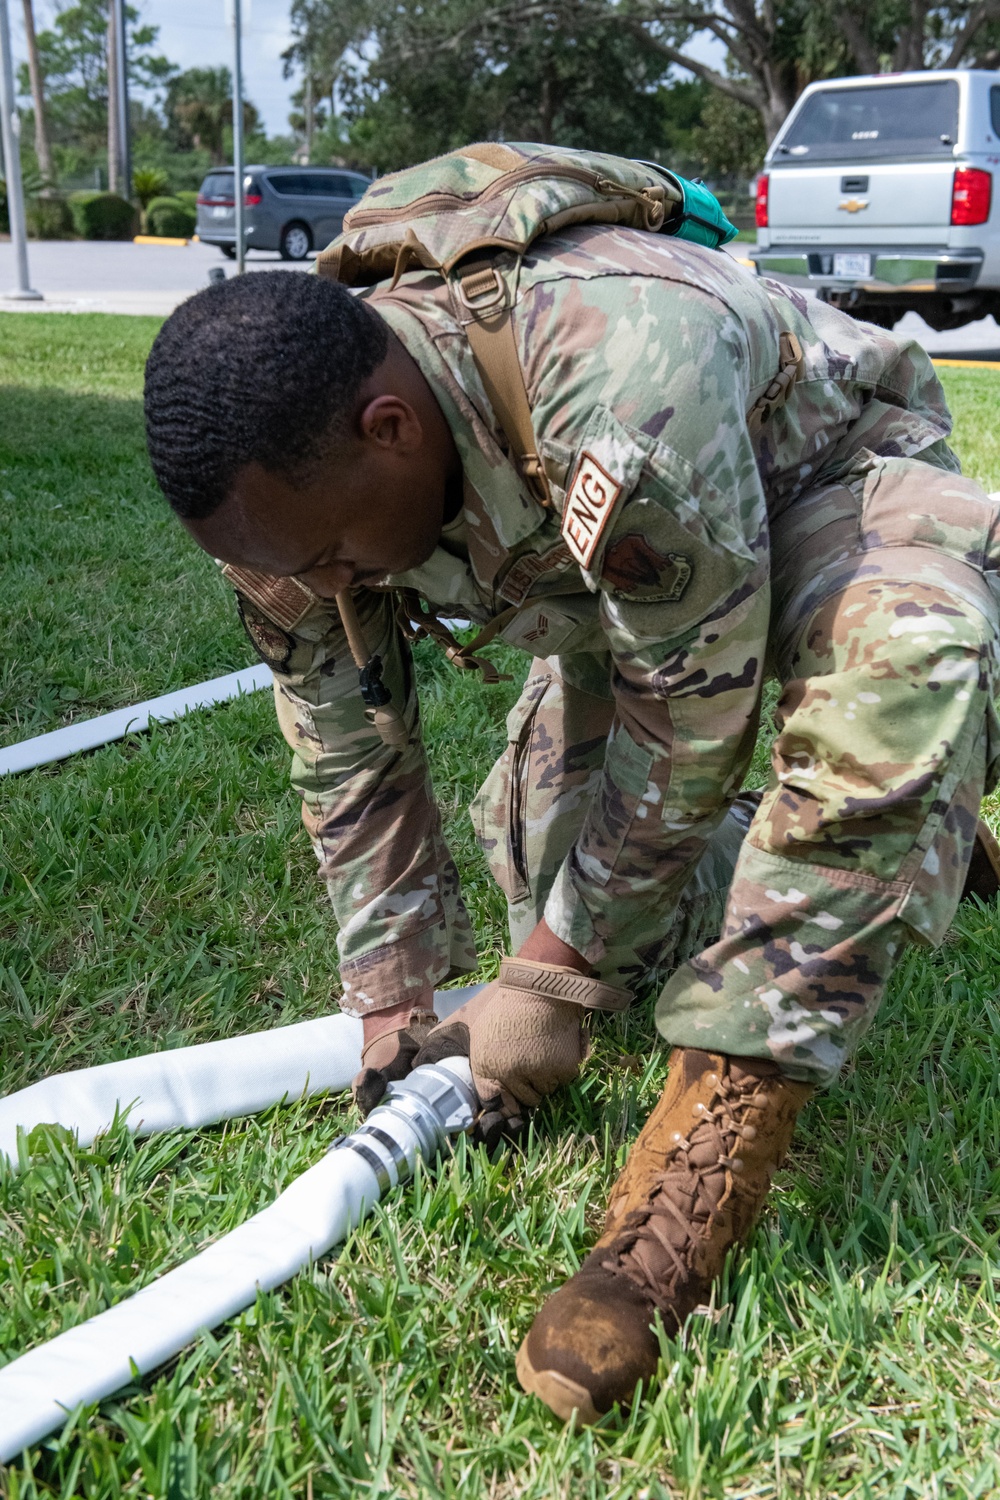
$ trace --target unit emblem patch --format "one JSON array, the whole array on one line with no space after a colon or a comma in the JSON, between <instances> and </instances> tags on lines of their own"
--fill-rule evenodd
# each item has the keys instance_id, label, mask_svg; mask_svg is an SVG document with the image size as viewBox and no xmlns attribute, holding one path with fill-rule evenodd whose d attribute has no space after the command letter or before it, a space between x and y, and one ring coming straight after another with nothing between
<instances>
[{"instance_id":1,"label":"unit emblem patch","mask_svg":"<svg viewBox=\"0 0 1000 1500\"><path fill-rule=\"evenodd\" d=\"M241 593L237 592L236 597L239 615L247 635L262 661L274 671L282 672L287 669L294 645L293 638L267 618Z\"/></svg>"},{"instance_id":2,"label":"unit emblem patch","mask_svg":"<svg viewBox=\"0 0 1000 1500\"><path fill-rule=\"evenodd\" d=\"M643 534L629 533L617 539L608 547L601 572L602 580L609 585L615 596L639 602L654 601L675 602L681 598L692 576L692 564L686 556L673 552L660 553Z\"/></svg>"},{"instance_id":3,"label":"unit emblem patch","mask_svg":"<svg viewBox=\"0 0 1000 1500\"><path fill-rule=\"evenodd\" d=\"M613 513L615 504L622 491L622 486L608 474L591 454L584 451L566 500L561 529L562 536L573 556L582 568L587 569L596 551L602 534Z\"/></svg>"}]
</instances>

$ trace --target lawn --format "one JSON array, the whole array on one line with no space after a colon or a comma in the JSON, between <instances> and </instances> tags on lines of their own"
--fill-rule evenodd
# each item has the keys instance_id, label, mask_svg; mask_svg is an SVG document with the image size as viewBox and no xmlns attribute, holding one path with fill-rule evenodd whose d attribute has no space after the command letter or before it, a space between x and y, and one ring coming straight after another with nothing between
<instances>
[{"instance_id":1,"label":"lawn","mask_svg":"<svg viewBox=\"0 0 1000 1500\"><path fill-rule=\"evenodd\" d=\"M593 1238L608 1185L662 1085L666 1063L647 1008L602 1022L581 1082L539 1110L526 1148L491 1161L467 1147L385 1203L344 1248L194 1345L162 1372L99 1406L0 1474L0 1493L13 1497L460 1497L464 1500L714 1497L965 1497L1000 1493L1000 1095L1000 923L995 912L969 905L939 952L906 954L875 1029L842 1084L811 1106L762 1226L707 1315L665 1348L667 1379L628 1417L574 1437L516 1386L512 1357L542 1297L576 1267ZM258 694L55 767L0 781L0 1029L4 1091L60 1070L323 1014L337 997L334 928L300 823L268 694ZM0 331L0 513L5 541L0 740L11 741L249 663L250 651L213 564L189 545L157 496L143 453L139 392L154 319L5 314ZM49 1129L34 1133L28 1171L0 1175L0 1348L7 1359L110 1304L260 1208L356 1120L343 1097L273 1109L261 1117L136 1143L119 1128L85 1151ZM421 648L418 664L433 770L489 973L504 942L503 907L488 885L462 809L497 752L517 682L483 690ZM1000 487L996 374L944 370L963 460L991 488Z\"/></svg>"}]
</instances>

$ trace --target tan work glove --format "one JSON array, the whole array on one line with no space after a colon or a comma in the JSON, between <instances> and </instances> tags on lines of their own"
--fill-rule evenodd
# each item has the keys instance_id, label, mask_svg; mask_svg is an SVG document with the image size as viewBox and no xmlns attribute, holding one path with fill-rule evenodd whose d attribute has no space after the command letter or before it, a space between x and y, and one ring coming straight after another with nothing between
<instances>
[{"instance_id":1,"label":"tan work glove","mask_svg":"<svg viewBox=\"0 0 1000 1500\"><path fill-rule=\"evenodd\" d=\"M631 1003L631 993L579 974L577 970L516 958L503 959L498 977L445 1021L432 1029L413 1061L413 1067L451 1055L465 1055L469 1060L481 1108L475 1135L491 1148L502 1135L516 1134L523 1125L525 1106L536 1106L543 1097L575 1078L590 1049L582 1021L586 1009L623 1010Z\"/></svg>"},{"instance_id":2,"label":"tan work glove","mask_svg":"<svg viewBox=\"0 0 1000 1500\"><path fill-rule=\"evenodd\" d=\"M352 1081L352 1093L364 1117L382 1101L388 1083L405 1077L412 1069L415 1058L437 1022L437 1016L431 1011L415 1007L401 1021L397 1029L381 1033L363 1047L361 1056L362 1068Z\"/></svg>"}]
</instances>

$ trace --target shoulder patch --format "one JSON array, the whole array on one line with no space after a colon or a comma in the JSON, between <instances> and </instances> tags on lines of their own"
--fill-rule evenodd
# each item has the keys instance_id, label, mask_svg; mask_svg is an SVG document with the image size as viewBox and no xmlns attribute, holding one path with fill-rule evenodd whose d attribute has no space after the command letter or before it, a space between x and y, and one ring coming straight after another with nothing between
<instances>
[{"instance_id":1,"label":"shoulder patch","mask_svg":"<svg viewBox=\"0 0 1000 1500\"><path fill-rule=\"evenodd\" d=\"M566 499L562 522L561 533L572 555L583 569L588 569L605 527L613 514L615 504L624 486L613 479L589 452L584 451Z\"/></svg>"},{"instance_id":2,"label":"shoulder patch","mask_svg":"<svg viewBox=\"0 0 1000 1500\"><path fill-rule=\"evenodd\" d=\"M236 596L238 612L245 631L262 661L273 671L281 673L287 671L294 645L293 638L287 633L268 619L241 593L237 591Z\"/></svg>"},{"instance_id":3,"label":"shoulder patch","mask_svg":"<svg viewBox=\"0 0 1000 1500\"><path fill-rule=\"evenodd\" d=\"M276 576L227 564L222 569L223 577L241 594L259 608L267 619L286 631L291 631L319 601L309 587L292 576Z\"/></svg>"},{"instance_id":4,"label":"shoulder patch","mask_svg":"<svg viewBox=\"0 0 1000 1500\"><path fill-rule=\"evenodd\" d=\"M605 554L601 576L616 597L636 602L677 602L683 595L692 577L692 563L686 555L675 551L661 551L643 534L629 532L612 541Z\"/></svg>"}]
</instances>

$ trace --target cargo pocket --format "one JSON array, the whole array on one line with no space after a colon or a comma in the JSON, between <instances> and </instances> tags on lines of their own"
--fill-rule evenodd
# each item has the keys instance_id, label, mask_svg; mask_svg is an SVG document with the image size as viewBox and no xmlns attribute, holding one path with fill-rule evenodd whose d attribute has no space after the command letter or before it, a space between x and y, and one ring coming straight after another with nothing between
<instances>
[{"instance_id":1,"label":"cargo pocket","mask_svg":"<svg viewBox=\"0 0 1000 1500\"><path fill-rule=\"evenodd\" d=\"M530 895L530 873L527 860L526 837L527 776L532 738L539 706L552 679L546 674L529 679L507 720L508 743L473 800L469 810L476 837L493 877L510 902L517 902Z\"/></svg>"}]
</instances>

